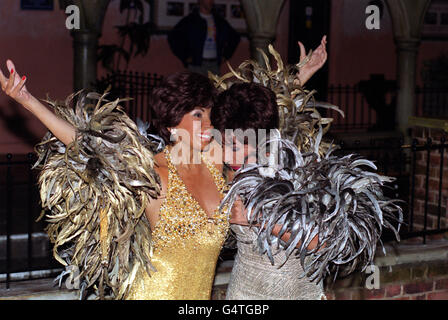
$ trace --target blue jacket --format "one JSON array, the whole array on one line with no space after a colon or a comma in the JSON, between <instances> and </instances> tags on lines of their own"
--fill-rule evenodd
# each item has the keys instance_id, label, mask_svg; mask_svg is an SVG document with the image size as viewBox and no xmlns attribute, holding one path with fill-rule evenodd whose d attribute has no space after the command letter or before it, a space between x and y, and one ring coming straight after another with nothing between
<instances>
[{"instance_id":1,"label":"blue jacket","mask_svg":"<svg viewBox=\"0 0 448 320\"><path fill-rule=\"evenodd\" d=\"M199 15L199 10L195 10L187 16L182 19L171 31L168 35L168 41L172 51L182 62L186 66L190 64L195 65L201 65L204 45L207 34L207 22ZM214 12L212 12L216 28L217 58L219 65L223 58L230 59L239 43L240 39L239 35L224 18Z\"/></svg>"}]
</instances>

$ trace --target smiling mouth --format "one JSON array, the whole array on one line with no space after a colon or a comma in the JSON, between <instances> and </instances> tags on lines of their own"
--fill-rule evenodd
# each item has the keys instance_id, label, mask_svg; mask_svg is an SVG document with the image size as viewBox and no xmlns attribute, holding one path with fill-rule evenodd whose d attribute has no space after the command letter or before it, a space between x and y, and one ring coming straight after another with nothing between
<instances>
[{"instance_id":1,"label":"smiling mouth","mask_svg":"<svg viewBox=\"0 0 448 320\"><path fill-rule=\"evenodd\" d=\"M212 135L208 134L198 134L197 136L203 141L211 141L212 137Z\"/></svg>"}]
</instances>

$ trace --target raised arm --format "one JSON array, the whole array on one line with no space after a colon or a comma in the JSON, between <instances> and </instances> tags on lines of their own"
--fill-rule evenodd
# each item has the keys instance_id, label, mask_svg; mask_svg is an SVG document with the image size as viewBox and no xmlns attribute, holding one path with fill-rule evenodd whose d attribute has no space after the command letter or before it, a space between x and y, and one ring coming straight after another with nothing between
<instances>
[{"instance_id":1,"label":"raised arm","mask_svg":"<svg viewBox=\"0 0 448 320\"><path fill-rule=\"evenodd\" d=\"M26 76L20 77L12 61L8 59L6 64L11 76L7 79L0 69L0 79L2 90L9 96L35 115L58 139L66 145L70 144L75 138L75 128L69 123L63 119L60 118L45 106L37 99L29 93L25 85L26 80Z\"/></svg>"},{"instance_id":2,"label":"raised arm","mask_svg":"<svg viewBox=\"0 0 448 320\"><path fill-rule=\"evenodd\" d=\"M297 75L295 81L297 81L299 85L303 86L318 70L322 68L325 63L327 59L327 53L326 48L327 40L325 35L321 41L321 43L318 48L315 49L310 58L300 69L300 71ZM304 62L307 57L306 51L304 46L299 40L298 44L300 48L300 60L299 64Z\"/></svg>"}]
</instances>

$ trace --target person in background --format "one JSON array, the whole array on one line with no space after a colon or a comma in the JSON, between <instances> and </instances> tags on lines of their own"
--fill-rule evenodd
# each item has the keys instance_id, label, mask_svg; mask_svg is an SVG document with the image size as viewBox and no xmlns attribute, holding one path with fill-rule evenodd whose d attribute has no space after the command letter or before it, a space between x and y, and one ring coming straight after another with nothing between
<instances>
[{"instance_id":1,"label":"person in background","mask_svg":"<svg viewBox=\"0 0 448 320\"><path fill-rule=\"evenodd\" d=\"M198 7L187 16L180 21L168 35L168 42L173 53L181 60L185 67L191 71L207 75L209 71L219 76L221 61L230 59L239 44L240 38L238 32L234 30L230 24L214 10L214 0L198 0Z\"/></svg>"}]
</instances>

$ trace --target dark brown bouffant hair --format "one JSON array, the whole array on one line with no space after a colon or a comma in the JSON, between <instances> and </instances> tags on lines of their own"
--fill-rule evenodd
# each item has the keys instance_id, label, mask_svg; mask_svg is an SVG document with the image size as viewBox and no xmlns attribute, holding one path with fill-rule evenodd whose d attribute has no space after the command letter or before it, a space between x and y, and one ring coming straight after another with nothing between
<instances>
[{"instance_id":1,"label":"dark brown bouffant hair","mask_svg":"<svg viewBox=\"0 0 448 320\"><path fill-rule=\"evenodd\" d=\"M259 129L265 129L269 130L278 128L279 124L279 112L275 93L268 88L262 85L254 83L235 83L228 89L223 92L218 96L216 104L211 113L211 120L214 128L224 133L225 129L243 129L241 130L253 129L257 131Z\"/></svg>"},{"instance_id":2,"label":"dark brown bouffant hair","mask_svg":"<svg viewBox=\"0 0 448 320\"><path fill-rule=\"evenodd\" d=\"M197 107L210 108L214 106L217 94L216 89L213 84L206 76L188 71L173 74L165 78L161 84L153 89L149 98L149 102L151 109L151 132L160 136L168 146L173 143L170 140L170 133L168 129L177 126L181 121L184 115L193 110Z\"/></svg>"}]
</instances>

